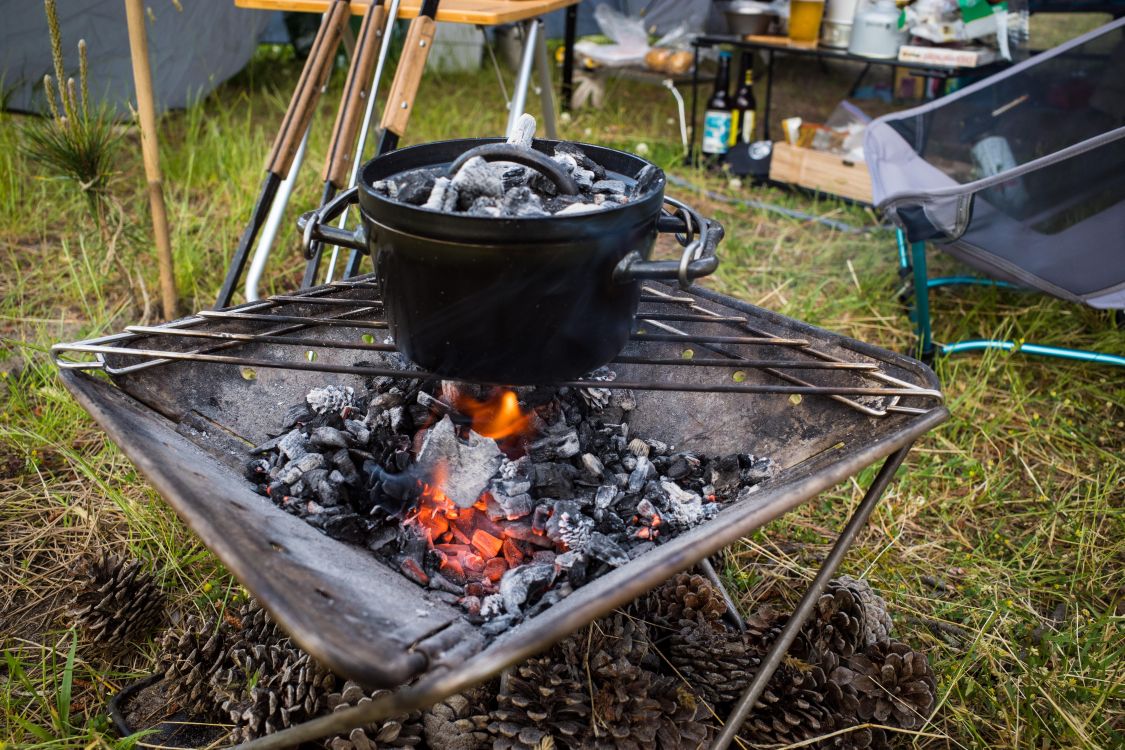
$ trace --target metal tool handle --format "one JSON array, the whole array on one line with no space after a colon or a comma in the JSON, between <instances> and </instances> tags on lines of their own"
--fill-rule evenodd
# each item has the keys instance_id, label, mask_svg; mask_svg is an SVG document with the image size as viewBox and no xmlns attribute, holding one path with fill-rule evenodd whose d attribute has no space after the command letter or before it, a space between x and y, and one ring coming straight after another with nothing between
<instances>
[{"instance_id":1,"label":"metal tool handle","mask_svg":"<svg viewBox=\"0 0 1125 750\"><path fill-rule=\"evenodd\" d=\"M363 114L366 101L373 94L371 78L379 53L379 41L383 37L386 14L382 0L369 6L359 33L351 66L349 70L322 174L322 181L332 183L337 190L348 186L352 158L352 151Z\"/></svg>"},{"instance_id":2,"label":"metal tool handle","mask_svg":"<svg viewBox=\"0 0 1125 750\"><path fill-rule=\"evenodd\" d=\"M325 14L272 148L266 164L267 171L283 179L288 174L302 138L309 125L321 92L331 72L335 54L350 12L348 0L335 0Z\"/></svg>"},{"instance_id":3,"label":"metal tool handle","mask_svg":"<svg viewBox=\"0 0 1125 750\"><path fill-rule=\"evenodd\" d=\"M547 177L555 184L561 194L578 195L579 187L573 178L556 162L541 152L506 143L493 143L478 146L463 153L450 165L448 173L452 178L470 159L479 157L489 162L502 161L517 163L535 170Z\"/></svg>"},{"instance_id":4,"label":"metal tool handle","mask_svg":"<svg viewBox=\"0 0 1125 750\"><path fill-rule=\"evenodd\" d=\"M364 253L368 251L366 231L362 225L352 231L332 226L330 222L337 218L352 205L358 203L359 187L352 187L321 207L300 216L297 222L298 228L303 232L302 245L306 252L311 252L312 243L317 242L348 248Z\"/></svg>"},{"instance_id":5,"label":"metal tool handle","mask_svg":"<svg viewBox=\"0 0 1125 750\"><path fill-rule=\"evenodd\" d=\"M681 289L688 289L696 279L709 275L717 269L719 261L715 254L717 246L726 233L723 228L715 219L705 219L689 206L666 196L664 201L677 209L670 213L662 213L657 222L658 232L674 232L684 250L679 261L658 261L646 260L638 250L631 251L615 267L612 277L617 283L629 283L640 280L678 280Z\"/></svg>"}]
</instances>

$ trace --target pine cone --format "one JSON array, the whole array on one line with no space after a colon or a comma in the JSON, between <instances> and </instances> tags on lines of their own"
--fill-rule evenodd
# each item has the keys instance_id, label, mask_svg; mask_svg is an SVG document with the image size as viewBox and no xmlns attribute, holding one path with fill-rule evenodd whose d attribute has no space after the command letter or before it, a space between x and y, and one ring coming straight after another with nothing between
<instances>
[{"instance_id":1,"label":"pine cone","mask_svg":"<svg viewBox=\"0 0 1125 750\"><path fill-rule=\"evenodd\" d=\"M422 744L423 740L422 716L420 712L413 712L405 716L389 718L373 724L353 729L345 736L341 735L325 741L324 746L330 750L377 750L414 747ZM369 693L356 683L347 680L339 692L326 695L326 704L330 710L337 711L365 704L388 692L379 690Z\"/></svg>"},{"instance_id":2,"label":"pine cone","mask_svg":"<svg viewBox=\"0 0 1125 750\"><path fill-rule=\"evenodd\" d=\"M78 589L73 605L73 616L95 647L105 652L110 652L144 636L163 620L164 597L154 578L141 570L142 563L137 560L124 560L108 554L99 558L87 560L82 567L76 581Z\"/></svg>"},{"instance_id":3,"label":"pine cone","mask_svg":"<svg viewBox=\"0 0 1125 750\"><path fill-rule=\"evenodd\" d=\"M712 715L707 706L700 701L674 677L660 677L653 692L653 696L661 705L661 716L656 736L658 750L699 750L710 746L715 727L711 720Z\"/></svg>"},{"instance_id":4,"label":"pine cone","mask_svg":"<svg viewBox=\"0 0 1125 750\"><path fill-rule=\"evenodd\" d=\"M854 691L858 700L857 716L863 721L872 721L906 729L919 729L933 712L936 694L936 680L926 657L900 642L884 641L868 647L863 653L854 655L846 659L843 666L834 671L833 678L845 688Z\"/></svg>"},{"instance_id":5,"label":"pine cone","mask_svg":"<svg viewBox=\"0 0 1125 750\"><path fill-rule=\"evenodd\" d=\"M849 586L830 581L824 594L817 600L814 611L803 627L803 633L808 645L808 653L801 655L811 661L818 661L823 654L834 653L844 657L851 656L866 645L867 627L866 607L857 591Z\"/></svg>"},{"instance_id":6,"label":"pine cone","mask_svg":"<svg viewBox=\"0 0 1125 750\"><path fill-rule=\"evenodd\" d=\"M561 645L564 649L573 652L575 647L584 649L590 655L603 652L613 659L623 659L633 664L642 665L654 671L659 670L660 662L651 641L648 628L643 620L620 612L616 612L591 624L588 638L572 638L565 641ZM567 653L572 663L583 663L585 654Z\"/></svg>"},{"instance_id":7,"label":"pine cone","mask_svg":"<svg viewBox=\"0 0 1125 750\"><path fill-rule=\"evenodd\" d=\"M425 739L430 750L483 750L490 745L488 730L489 718L487 705L493 697L485 686L478 687L450 697L432 706L423 713L422 718Z\"/></svg>"},{"instance_id":8,"label":"pine cone","mask_svg":"<svg viewBox=\"0 0 1125 750\"><path fill-rule=\"evenodd\" d=\"M655 746L657 733L660 728L662 713L661 703L652 696L659 691L658 678L655 674L623 659L612 659L606 652L600 652L591 659L590 666L595 675L594 682L592 734L582 746L591 750L646 750Z\"/></svg>"},{"instance_id":9,"label":"pine cone","mask_svg":"<svg viewBox=\"0 0 1125 750\"><path fill-rule=\"evenodd\" d=\"M251 673L242 673L246 679L240 684L232 685L228 692L230 696L222 702L222 707L234 725L229 738L232 743L244 742L269 734L310 719L322 713L327 704L327 692L334 684L335 680L331 673L319 665L306 653L286 642L271 644L260 657L263 668ZM257 678L254 686L250 687L250 678Z\"/></svg>"},{"instance_id":10,"label":"pine cone","mask_svg":"<svg viewBox=\"0 0 1125 750\"><path fill-rule=\"evenodd\" d=\"M864 623L865 629L863 647L889 639L892 626L892 620L887 608L886 601L875 592L867 580L863 579L858 579L848 575L843 575L831 582L830 587L846 587L863 603L865 616Z\"/></svg>"},{"instance_id":11,"label":"pine cone","mask_svg":"<svg viewBox=\"0 0 1125 750\"><path fill-rule=\"evenodd\" d=\"M702 699L713 705L735 701L747 687L760 661L761 650L757 644L742 635L719 626L686 623L664 643L665 655L674 671Z\"/></svg>"},{"instance_id":12,"label":"pine cone","mask_svg":"<svg viewBox=\"0 0 1125 750\"><path fill-rule=\"evenodd\" d=\"M837 728L839 718L828 704L827 676L821 668L793 660L781 665L770 679L760 700L740 730L739 736L754 746L789 745L832 732Z\"/></svg>"},{"instance_id":13,"label":"pine cone","mask_svg":"<svg viewBox=\"0 0 1125 750\"><path fill-rule=\"evenodd\" d=\"M491 712L489 730L493 737L496 750L530 750L556 745L568 748L577 747L579 738L589 729L590 697L585 682L579 680L570 665L549 655L531 659L514 668L497 699L497 708Z\"/></svg>"},{"instance_id":14,"label":"pine cone","mask_svg":"<svg viewBox=\"0 0 1125 750\"><path fill-rule=\"evenodd\" d=\"M647 620L658 628L653 634L658 638L679 631L684 623L707 624L718 624L728 608L722 596L703 575L688 573L679 573L647 596L642 602L642 609Z\"/></svg>"},{"instance_id":15,"label":"pine cone","mask_svg":"<svg viewBox=\"0 0 1125 750\"><path fill-rule=\"evenodd\" d=\"M191 616L180 627L168 630L160 641L160 667L164 674L165 696L171 706L180 708L192 715L215 719L221 715L215 691L215 676L223 667L229 645L227 641L229 626L215 617L205 620L197 616Z\"/></svg>"}]
</instances>

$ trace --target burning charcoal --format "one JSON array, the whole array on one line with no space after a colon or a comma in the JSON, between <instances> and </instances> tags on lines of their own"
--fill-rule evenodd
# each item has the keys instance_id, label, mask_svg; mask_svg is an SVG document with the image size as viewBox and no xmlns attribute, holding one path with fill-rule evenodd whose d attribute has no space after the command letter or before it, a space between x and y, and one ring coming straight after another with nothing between
<instances>
[{"instance_id":1,"label":"burning charcoal","mask_svg":"<svg viewBox=\"0 0 1125 750\"><path fill-rule=\"evenodd\" d=\"M395 198L402 202L413 205L423 205L432 193L435 181L435 175L427 170L411 170L399 176L397 182L397 194Z\"/></svg>"},{"instance_id":2,"label":"burning charcoal","mask_svg":"<svg viewBox=\"0 0 1125 750\"><path fill-rule=\"evenodd\" d=\"M457 438L452 421L446 416L428 432L417 460L418 468L431 477L438 475L438 465L444 466L437 488L462 509L471 507L486 489L491 478L501 466L503 455L493 440L470 432L467 442Z\"/></svg>"},{"instance_id":3,"label":"burning charcoal","mask_svg":"<svg viewBox=\"0 0 1125 750\"><path fill-rule=\"evenodd\" d=\"M512 628L517 621L515 617L511 615L501 615L488 621L481 626L481 630L484 635L491 637L499 635Z\"/></svg>"},{"instance_id":4,"label":"burning charcoal","mask_svg":"<svg viewBox=\"0 0 1125 750\"><path fill-rule=\"evenodd\" d=\"M484 574L486 578L495 583L499 582L509 567L506 561L503 557L496 557L486 560L484 568Z\"/></svg>"},{"instance_id":5,"label":"burning charcoal","mask_svg":"<svg viewBox=\"0 0 1125 750\"><path fill-rule=\"evenodd\" d=\"M499 585L499 594L502 598L505 610L510 614L518 614L526 603L529 603L542 594L553 581L555 576L554 566L540 563L529 563L507 571L503 576Z\"/></svg>"},{"instance_id":6,"label":"burning charcoal","mask_svg":"<svg viewBox=\"0 0 1125 750\"><path fill-rule=\"evenodd\" d=\"M436 178L430 194L423 206L424 208L441 211L446 201L446 195L449 190L451 180L445 176Z\"/></svg>"},{"instance_id":7,"label":"burning charcoal","mask_svg":"<svg viewBox=\"0 0 1125 750\"><path fill-rule=\"evenodd\" d=\"M668 501L666 507L673 519L683 528L689 528L715 515L719 509L718 503L703 503L701 498L698 494L684 490L674 483L669 481L664 481L660 483L668 495Z\"/></svg>"},{"instance_id":8,"label":"burning charcoal","mask_svg":"<svg viewBox=\"0 0 1125 750\"><path fill-rule=\"evenodd\" d=\"M530 216L547 215L538 196L526 186L517 186L507 191L500 205L504 214L516 216Z\"/></svg>"},{"instance_id":9,"label":"burning charcoal","mask_svg":"<svg viewBox=\"0 0 1125 750\"><path fill-rule=\"evenodd\" d=\"M420 390L417 395L417 403L436 415L441 416L450 415L456 413L455 409L445 402L437 398L432 395Z\"/></svg>"},{"instance_id":10,"label":"burning charcoal","mask_svg":"<svg viewBox=\"0 0 1125 750\"><path fill-rule=\"evenodd\" d=\"M532 556L532 562L553 565L557 556L553 550L547 549L542 549L534 552Z\"/></svg>"},{"instance_id":11,"label":"burning charcoal","mask_svg":"<svg viewBox=\"0 0 1125 750\"><path fill-rule=\"evenodd\" d=\"M675 480L679 480L691 474L700 464L699 460L689 454L680 453L673 456L665 473L668 478Z\"/></svg>"},{"instance_id":12,"label":"burning charcoal","mask_svg":"<svg viewBox=\"0 0 1125 750\"><path fill-rule=\"evenodd\" d=\"M344 421L344 426L346 430L359 444L364 445L368 444L371 438L371 431L363 421L352 419L348 419Z\"/></svg>"},{"instance_id":13,"label":"burning charcoal","mask_svg":"<svg viewBox=\"0 0 1125 750\"><path fill-rule=\"evenodd\" d=\"M439 573L435 573L429 576L428 586L432 589L453 594L459 597L464 594L464 588L450 581Z\"/></svg>"},{"instance_id":14,"label":"burning charcoal","mask_svg":"<svg viewBox=\"0 0 1125 750\"><path fill-rule=\"evenodd\" d=\"M470 208L479 197L486 197L498 199L503 197L503 186L501 177L490 164L480 157L473 157L466 162L452 179L450 185L458 191L458 206L463 210Z\"/></svg>"},{"instance_id":15,"label":"burning charcoal","mask_svg":"<svg viewBox=\"0 0 1125 750\"><path fill-rule=\"evenodd\" d=\"M533 465L534 469L533 484L541 496L555 498L568 497L573 494L573 481L578 474L578 470L569 464L561 463L538 463Z\"/></svg>"},{"instance_id":16,"label":"burning charcoal","mask_svg":"<svg viewBox=\"0 0 1125 750\"><path fill-rule=\"evenodd\" d=\"M639 456L636 460L636 465L630 474L628 480L627 491L631 493L636 493L641 491L650 477L655 475L655 470L652 465L647 456Z\"/></svg>"},{"instance_id":17,"label":"burning charcoal","mask_svg":"<svg viewBox=\"0 0 1125 750\"><path fill-rule=\"evenodd\" d=\"M316 447L321 449L326 448L346 448L349 444L345 432L329 426L323 426L315 429L310 437L310 443Z\"/></svg>"},{"instance_id":18,"label":"burning charcoal","mask_svg":"<svg viewBox=\"0 0 1125 750\"><path fill-rule=\"evenodd\" d=\"M335 384L309 391L306 397L306 401L310 408L317 414L338 413L344 408L355 404L353 387L342 387Z\"/></svg>"},{"instance_id":19,"label":"burning charcoal","mask_svg":"<svg viewBox=\"0 0 1125 750\"><path fill-rule=\"evenodd\" d=\"M532 482L526 478L502 478L493 482L492 486L493 492L504 495L513 496L529 492L532 488ZM510 462L500 469L502 477L506 466L512 466Z\"/></svg>"},{"instance_id":20,"label":"burning charcoal","mask_svg":"<svg viewBox=\"0 0 1125 750\"><path fill-rule=\"evenodd\" d=\"M529 149L531 148L537 125L535 117L525 112L520 115L513 127L511 134L507 139L507 143Z\"/></svg>"},{"instance_id":21,"label":"burning charcoal","mask_svg":"<svg viewBox=\"0 0 1125 750\"><path fill-rule=\"evenodd\" d=\"M292 485L296 483L302 476L306 472L321 468L324 464L324 457L318 453L306 453L298 459L287 464L278 478L284 483Z\"/></svg>"},{"instance_id":22,"label":"burning charcoal","mask_svg":"<svg viewBox=\"0 0 1125 750\"><path fill-rule=\"evenodd\" d=\"M329 536L340 541L356 544L362 544L366 538L368 529L366 521L353 512L334 516L326 520L322 527L323 531Z\"/></svg>"},{"instance_id":23,"label":"burning charcoal","mask_svg":"<svg viewBox=\"0 0 1125 750\"><path fill-rule=\"evenodd\" d=\"M550 158L561 166L566 173L573 175L579 169L577 159L573 156L564 152L563 153L557 152Z\"/></svg>"},{"instance_id":24,"label":"burning charcoal","mask_svg":"<svg viewBox=\"0 0 1125 750\"><path fill-rule=\"evenodd\" d=\"M610 507L617 499L618 493L615 487L608 485L602 485L597 491L595 498L595 507L599 509L605 509Z\"/></svg>"},{"instance_id":25,"label":"burning charcoal","mask_svg":"<svg viewBox=\"0 0 1125 750\"><path fill-rule=\"evenodd\" d=\"M503 189L506 193L517 187L525 186L527 182L529 173L528 170L522 167L517 167L506 171L502 175L502 183Z\"/></svg>"},{"instance_id":26,"label":"burning charcoal","mask_svg":"<svg viewBox=\"0 0 1125 750\"><path fill-rule=\"evenodd\" d=\"M274 481L268 485L266 492L267 495L275 499L279 499L290 493L290 487L286 483L279 481Z\"/></svg>"},{"instance_id":27,"label":"burning charcoal","mask_svg":"<svg viewBox=\"0 0 1125 750\"><path fill-rule=\"evenodd\" d=\"M500 512L500 518L493 518L494 521L503 518L509 520L515 520L530 515L534 509L534 501L529 494L524 493L514 496L508 496L494 491L491 495Z\"/></svg>"},{"instance_id":28,"label":"burning charcoal","mask_svg":"<svg viewBox=\"0 0 1125 750\"><path fill-rule=\"evenodd\" d=\"M771 478L775 470L772 459L765 457L757 457L750 454L737 454L740 468L740 481L744 484L757 484Z\"/></svg>"},{"instance_id":29,"label":"burning charcoal","mask_svg":"<svg viewBox=\"0 0 1125 750\"><path fill-rule=\"evenodd\" d=\"M258 458L260 459L252 459L245 464L244 476L255 484L263 482L269 479L270 471L270 462L266 459Z\"/></svg>"},{"instance_id":30,"label":"burning charcoal","mask_svg":"<svg viewBox=\"0 0 1125 750\"><path fill-rule=\"evenodd\" d=\"M549 507L545 505L541 505L536 507L532 517L531 525L534 532L538 534L545 534L551 511Z\"/></svg>"},{"instance_id":31,"label":"burning charcoal","mask_svg":"<svg viewBox=\"0 0 1125 750\"><path fill-rule=\"evenodd\" d=\"M340 501L340 492L337 485L334 484L326 477L316 482L312 487L318 499L322 505L330 507L338 505Z\"/></svg>"},{"instance_id":32,"label":"burning charcoal","mask_svg":"<svg viewBox=\"0 0 1125 750\"><path fill-rule=\"evenodd\" d=\"M605 465L592 453L582 453L582 468L586 470L587 474L595 479L600 479L605 476Z\"/></svg>"},{"instance_id":33,"label":"burning charcoal","mask_svg":"<svg viewBox=\"0 0 1125 750\"><path fill-rule=\"evenodd\" d=\"M371 186L373 191L377 193L388 197L395 198L397 194L398 187L395 182L388 180L379 180L373 182Z\"/></svg>"},{"instance_id":34,"label":"burning charcoal","mask_svg":"<svg viewBox=\"0 0 1125 750\"><path fill-rule=\"evenodd\" d=\"M298 459L307 453L308 437L299 430L294 429L281 438L278 444L278 450L291 461Z\"/></svg>"},{"instance_id":35,"label":"burning charcoal","mask_svg":"<svg viewBox=\"0 0 1125 750\"><path fill-rule=\"evenodd\" d=\"M465 209L468 214L478 216L499 217L502 212L500 207L497 202L497 199L487 196L480 196L475 199L470 206Z\"/></svg>"},{"instance_id":36,"label":"burning charcoal","mask_svg":"<svg viewBox=\"0 0 1125 750\"><path fill-rule=\"evenodd\" d=\"M419 563L414 559L409 557L402 560L400 564L400 570L406 577L422 586L427 586L430 579Z\"/></svg>"},{"instance_id":37,"label":"burning charcoal","mask_svg":"<svg viewBox=\"0 0 1125 750\"><path fill-rule=\"evenodd\" d=\"M528 447L528 454L534 462L547 462L570 458L578 454L579 450L579 443L577 431L561 422L549 427L545 436L531 443Z\"/></svg>"},{"instance_id":38,"label":"burning charcoal","mask_svg":"<svg viewBox=\"0 0 1125 750\"><path fill-rule=\"evenodd\" d=\"M270 453L277 450L280 442L285 436L285 432L261 444L256 446L249 451L250 455L261 455Z\"/></svg>"},{"instance_id":39,"label":"burning charcoal","mask_svg":"<svg viewBox=\"0 0 1125 750\"><path fill-rule=\"evenodd\" d=\"M345 448L337 451L330 456L330 461L337 469L342 476L344 482L351 484L358 484L360 480L359 474L350 456L349 452Z\"/></svg>"},{"instance_id":40,"label":"burning charcoal","mask_svg":"<svg viewBox=\"0 0 1125 750\"><path fill-rule=\"evenodd\" d=\"M636 176L631 195L635 197L641 196L647 193L655 187L660 180L661 174L660 169L650 163L641 169Z\"/></svg>"},{"instance_id":41,"label":"burning charcoal","mask_svg":"<svg viewBox=\"0 0 1125 750\"><path fill-rule=\"evenodd\" d=\"M583 214L595 212L602 210L603 206L592 203L575 203L561 210L556 213L557 216Z\"/></svg>"},{"instance_id":42,"label":"burning charcoal","mask_svg":"<svg viewBox=\"0 0 1125 750\"><path fill-rule=\"evenodd\" d=\"M595 531L590 535L586 549L587 553L593 557L614 567L620 567L628 562L629 557L623 548L606 535L599 531Z\"/></svg>"}]
</instances>

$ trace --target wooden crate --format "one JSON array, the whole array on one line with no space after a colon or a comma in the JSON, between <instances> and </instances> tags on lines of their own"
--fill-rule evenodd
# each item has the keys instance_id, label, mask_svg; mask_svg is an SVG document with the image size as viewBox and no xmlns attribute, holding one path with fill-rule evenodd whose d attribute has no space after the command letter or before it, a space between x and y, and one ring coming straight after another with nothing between
<instances>
[{"instance_id":1,"label":"wooden crate","mask_svg":"<svg viewBox=\"0 0 1125 750\"><path fill-rule=\"evenodd\" d=\"M870 204L872 200L872 189L870 176L865 163L847 160L836 154L797 147L781 142L774 142L769 174L770 181L792 184Z\"/></svg>"}]
</instances>

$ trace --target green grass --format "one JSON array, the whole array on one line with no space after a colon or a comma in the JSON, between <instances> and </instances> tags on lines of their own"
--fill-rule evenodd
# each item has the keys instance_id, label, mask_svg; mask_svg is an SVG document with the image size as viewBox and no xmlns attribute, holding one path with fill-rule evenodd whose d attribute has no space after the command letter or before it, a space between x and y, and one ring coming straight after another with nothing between
<instances>
[{"instance_id":1,"label":"green grass","mask_svg":"<svg viewBox=\"0 0 1125 750\"><path fill-rule=\"evenodd\" d=\"M845 563L845 572L865 575L887 595L900 637L926 650L938 675L940 708L919 747L1122 747L1125 742L1125 390L1120 370L991 353L938 362L953 419L918 444ZM112 189L128 215L118 263L105 266L105 247L77 192L22 156L14 117L0 114L0 650L8 654L0 670L1 744L59 748L114 746L103 716L106 696L151 668L156 648L147 643L113 663L87 661L80 641L73 657L66 613L69 574L81 554L101 549L127 550L155 572L178 613L240 593L236 585L62 388L46 353L52 342L109 332L155 314L157 283L137 135L129 132ZM900 352L913 341L899 301L893 237L867 210L771 189L742 189L678 165L678 132L670 97L659 88L616 82L602 111L579 111L563 124L563 137L637 149L699 185L848 222L866 232L852 235L760 210L743 209L672 191L720 217L728 230L715 289ZM182 311L210 306L260 183L265 156L299 67L287 54L263 51L248 70L191 109L163 118L161 151ZM1018 338L1125 353L1125 341L1109 315L1033 295L984 289L934 293L935 337L942 342L976 335ZM809 578L875 471L871 469L770 526L727 553L724 572L748 606L767 588ZM426 76L406 143L501 132L506 118L491 71L470 75ZM317 204L319 170L334 104L323 107L288 219ZM287 221L267 274L272 291L295 287L302 269L293 221ZM963 271L935 254L936 271ZM834 103L828 92L819 97L826 115ZM778 117L787 106L779 90Z\"/></svg>"}]
</instances>

